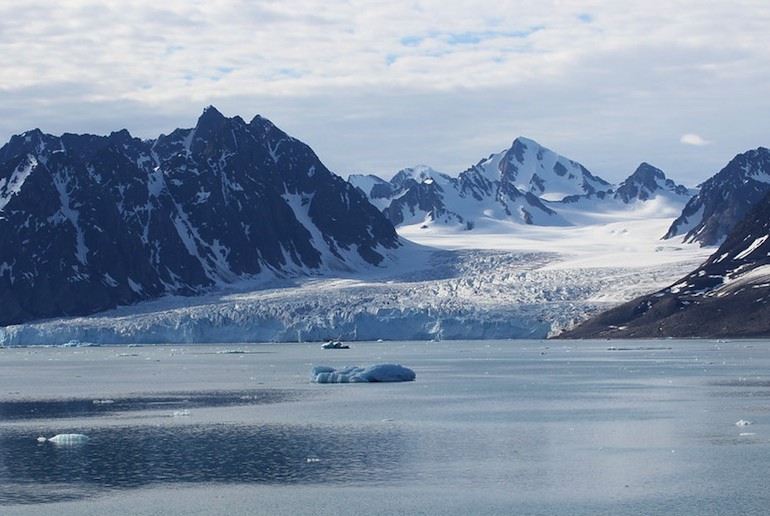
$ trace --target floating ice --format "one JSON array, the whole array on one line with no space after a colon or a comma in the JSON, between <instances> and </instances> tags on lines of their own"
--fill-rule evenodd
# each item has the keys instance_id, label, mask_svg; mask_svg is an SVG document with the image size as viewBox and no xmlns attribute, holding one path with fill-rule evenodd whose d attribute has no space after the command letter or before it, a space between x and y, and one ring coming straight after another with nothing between
<instances>
[{"instance_id":1,"label":"floating ice","mask_svg":"<svg viewBox=\"0 0 770 516\"><path fill-rule=\"evenodd\" d=\"M411 381L415 380L416 376L415 371L398 364L379 364L366 367L348 366L338 370L327 366L316 366L311 371L311 380L317 383L350 383L373 382L398 382Z\"/></svg>"},{"instance_id":2,"label":"floating ice","mask_svg":"<svg viewBox=\"0 0 770 516\"><path fill-rule=\"evenodd\" d=\"M42 443L43 442L51 442L58 445L78 445L87 443L89 439L87 435L81 434L76 434L58 434L48 439L44 437L38 437L37 441Z\"/></svg>"},{"instance_id":3,"label":"floating ice","mask_svg":"<svg viewBox=\"0 0 770 516\"><path fill-rule=\"evenodd\" d=\"M752 424L752 422L750 421L745 420L741 419L734 424L737 426L747 426Z\"/></svg>"}]
</instances>

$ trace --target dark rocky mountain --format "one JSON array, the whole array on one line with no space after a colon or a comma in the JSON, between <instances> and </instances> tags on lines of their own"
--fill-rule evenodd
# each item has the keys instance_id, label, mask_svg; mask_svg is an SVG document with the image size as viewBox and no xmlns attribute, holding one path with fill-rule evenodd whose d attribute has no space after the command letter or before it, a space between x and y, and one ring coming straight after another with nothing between
<instances>
[{"instance_id":1,"label":"dark rocky mountain","mask_svg":"<svg viewBox=\"0 0 770 516\"><path fill-rule=\"evenodd\" d=\"M704 246L717 245L725 238L736 225L770 190L770 151L766 148L761 147L738 155L719 172L701 185L699 193L688 202L681 215L672 224L664 238L668 239L683 235L684 242L697 242Z\"/></svg>"},{"instance_id":2,"label":"dark rocky mountain","mask_svg":"<svg viewBox=\"0 0 770 516\"><path fill-rule=\"evenodd\" d=\"M685 187L676 183L672 180L667 178L663 171L647 163L643 162L637 168L628 178L621 183L615 191L614 197L624 203L628 204L636 200L645 201L652 199L657 195L666 194L678 196L691 196L692 192Z\"/></svg>"},{"instance_id":3,"label":"dark rocky mountain","mask_svg":"<svg viewBox=\"0 0 770 516\"><path fill-rule=\"evenodd\" d=\"M667 288L653 294L641 297L605 312L560 335L559 338L580 338L719 337L770 337L770 195L763 198L737 225L714 254L699 268Z\"/></svg>"},{"instance_id":4,"label":"dark rocky mountain","mask_svg":"<svg viewBox=\"0 0 770 516\"><path fill-rule=\"evenodd\" d=\"M54 316L89 314L103 309L169 294L192 294L216 285L268 274L298 274L379 264L385 251L401 245L391 223L357 190L327 169L310 148L258 115L249 124L239 117L227 118L211 106L204 111L193 129L179 129L153 140L140 141L124 130L105 136L63 134L60 138L34 130L15 136L0 149L0 317L0 326Z\"/></svg>"}]
</instances>

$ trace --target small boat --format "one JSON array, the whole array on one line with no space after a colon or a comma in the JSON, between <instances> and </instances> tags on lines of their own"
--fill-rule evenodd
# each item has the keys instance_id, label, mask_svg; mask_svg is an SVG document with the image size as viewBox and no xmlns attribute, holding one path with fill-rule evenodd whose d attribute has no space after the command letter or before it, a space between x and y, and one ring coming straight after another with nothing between
<instances>
[{"instance_id":1,"label":"small boat","mask_svg":"<svg viewBox=\"0 0 770 516\"><path fill-rule=\"evenodd\" d=\"M322 347L324 349L349 349L349 346L342 343L341 341L337 340L332 340L323 344Z\"/></svg>"}]
</instances>

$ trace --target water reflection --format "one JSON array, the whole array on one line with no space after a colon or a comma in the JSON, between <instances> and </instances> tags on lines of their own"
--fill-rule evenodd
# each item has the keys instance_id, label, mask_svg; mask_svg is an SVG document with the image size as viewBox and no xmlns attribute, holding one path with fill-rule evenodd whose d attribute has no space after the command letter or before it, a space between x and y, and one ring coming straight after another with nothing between
<instances>
[{"instance_id":1,"label":"water reflection","mask_svg":"<svg viewBox=\"0 0 770 516\"><path fill-rule=\"evenodd\" d=\"M301 425L238 426L221 424L174 427L130 427L89 430L89 441L86 445L65 447L36 442L35 430L23 429L2 430L0 436L0 504L39 503L84 498L105 490L135 488L155 484L188 483L335 483L374 482L391 478L400 467L403 437L397 429L385 426L352 427Z\"/></svg>"},{"instance_id":2,"label":"water reflection","mask_svg":"<svg viewBox=\"0 0 770 516\"><path fill-rule=\"evenodd\" d=\"M210 407L216 407L278 403L296 400L304 394L297 391L273 389L263 389L259 390L216 392L184 392L109 399L83 399L0 401L0 420L26 420L95 417L115 414L121 412L166 409L183 409Z\"/></svg>"}]
</instances>

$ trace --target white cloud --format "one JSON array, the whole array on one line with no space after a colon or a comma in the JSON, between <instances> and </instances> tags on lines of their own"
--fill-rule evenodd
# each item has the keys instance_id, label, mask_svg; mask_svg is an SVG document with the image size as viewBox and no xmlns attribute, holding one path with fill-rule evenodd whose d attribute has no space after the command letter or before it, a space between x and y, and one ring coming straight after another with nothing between
<instances>
[{"instance_id":1,"label":"white cloud","mask_svg":"<svg viewBox=\"0 0 770 516\"><path fill-rule=\"evenodd\" d=\"M694 146L706 146L711 144L711 142L707 140L696 134L689 133L681 136L680 141L681 143Z\"/></svg>"},{"instance_id":2,"label":"white cloud","mask_svg":"<svg viewBox=\"0 0 770 516\"><path fill-rule=\"evenodd\" d=\"M124 127L141 137L155 137L159 126L167 133L177 126L190 126L206 104L214 104L227 114L248 118L259 113L312 146L330 167L342 174L367 170L385 174L421 161L453 173L502 148L522 133L581 162L594 172L613 180L622 179L644 159L675 175L717 170L734 154L756 145L767 145L770 122L755 115L770 110L766 87L770 79L770 4L764 0L725 2L670 0L664 4L605 0L518 2L483 0L267 0L256 3L249 0L116 0L108 3L95 0L31 0L0 4L0 143L16 133L38 126L47 131L101 131ZM696 161L672 141L695 125L716 141Z\"/></svg>"}]
</instances>

